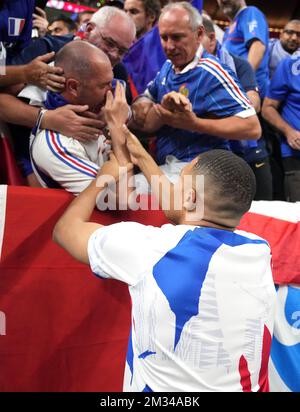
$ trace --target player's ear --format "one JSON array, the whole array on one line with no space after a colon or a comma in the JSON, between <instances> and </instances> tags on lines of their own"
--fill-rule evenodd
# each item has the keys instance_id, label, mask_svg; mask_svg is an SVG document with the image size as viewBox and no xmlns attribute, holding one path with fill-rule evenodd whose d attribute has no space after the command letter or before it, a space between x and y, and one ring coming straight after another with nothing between
<instances>
[{"instance_id":1,"label":"player's ear","mask_svg":"<svg viewBox=\"0 0 300 412\"><path fill-rule=\"evenodd\" d=\"M190 211L194 210L196 203L196 192L194 188L189 188L191 189L186 190L184 194L183 205L183 207L187 212Z\"/></svg>"},{"instance_id":2,"label":"player's ear","mask_svg":"<svg viewBox=\"0 0 300 412\"><path fill-rule=\"evenodd\" d=\"M70 78L66 80L66 86L65 91L71 94L72 96L77 97L78 97L79 93L79 81L73 78Z\"/></svg>"}]
</instances>

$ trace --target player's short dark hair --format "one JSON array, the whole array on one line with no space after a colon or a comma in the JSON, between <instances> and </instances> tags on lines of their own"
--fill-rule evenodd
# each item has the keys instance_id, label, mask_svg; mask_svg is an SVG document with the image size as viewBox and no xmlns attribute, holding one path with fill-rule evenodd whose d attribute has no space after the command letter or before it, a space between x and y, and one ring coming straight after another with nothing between
<instances>
[{"instance_id":1,"label":"player's short dark hair","mask_svg":"<svg viewBox=\"0 0 300 412\"><path fill-rule=\"evenodd\" d=\"M204 185L209 185L208 191L213 194L214 199L216 203L216 208L224 206L232 215L240 216L249 210L256 191L256 182L254 174L249 165L241 158L229 151L216 149L203 153L199 156L198 160L193 169L193 173L204 176Z\"/></svg>"}]
</instances>

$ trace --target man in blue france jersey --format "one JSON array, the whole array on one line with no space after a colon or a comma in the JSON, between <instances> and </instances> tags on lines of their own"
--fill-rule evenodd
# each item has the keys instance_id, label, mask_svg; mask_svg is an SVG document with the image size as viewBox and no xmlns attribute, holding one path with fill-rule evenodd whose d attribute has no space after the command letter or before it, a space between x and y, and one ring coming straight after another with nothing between
<instances>
[{"instance_id":1,"label":"man in blue france jersey","mask_svg":"<svg viewBox=\"0 0 300 412\"><path fill-rule=\"evenodd\" d=\"M269 33L268 23L263 13L256 7L248 6L244 0L216 0L224 15L228 17L230 21L230 25L225 32L223 40L223 47L232 53L248 60L256 74L256 78L261 99L265 97L266 92L269 80L269 72L268 63L269 55L268 51ZM272 200L272 177L270 169L269 156L267 148L266 140L268 133L263 126L263 135L257 142L256 148L253 144L247 154L247 158L250 159L256 174L262 174L262 170L267 183L266 186L265 196L260 199Z\"/></svg>"},{"instance_id":2,"label":"man in blue france jersey","mask_svg":"<svg viewBox=\"0 0 300 412\"><path fill-rule=\"evenodd\" d=\"M281 149L282 161L285 174L285 185L286 199L290 201L300 201L300 54L299 54L283 60L279 65L272 78L269 90L265 99L262 112L265 119L281 133Z\"/></svg>"},{"instance_id":3,"label":"man in blue france jersey","mask_svg":"<svg viewBox=\"0 0 300 412\"><path fill-rule=\"evenodd\" d=\"M236 74L249 99L252 103L257 113L260 112L260 99L254 70L247 60L230 53L217 42L213 22L203 15L203 23L205 30L205 34L203 38L202 43L206 50L220 59L220 61L232 67ZM230 141L230 146L232 151L242 157L251 167L256 177L256 191L255 200L272 200L272 177L270 165L267 152L257 145L262 143L260 138L258 141L249 140L239 141Z\"/></svg>"},{"instance_id":4,"label":"man in blue france jersey","mask_svg":"<svg viewBox=\"0 0 300 412\"><path fill-rule=\"evenodd\" d=\"M2 48L2 54L4 48L6 53L6 64L10 64L11 59L19 54L22 49L29 45L31 39L32 29L32 16L35 4L35 0L2 0L0 3L0 44Z\"/></svg>"},{"instance_id":5,"label":"man in blue france jersey","mask_svg":"<svg viewBox=\"0 0 300 412\"><path fill-rule=\"evenodd\" d=\"M269 46L269 50L270 56L269 61L270 77L271 79L281 60L285 58L289 57L295 53L300 50L300 20L295 19L288 22L284 27L280 35L280 39L270 39Z\"/></svg>"},{"instance_id":6,"label":"man in blue france jersey","mask_svg":"<svg viewBox=\"0 0 300 412\"><path fill-rule=\"evenodd\" d=\"M223 46L230 52L236 55L246 58L255 70L261 98L264 98L268 85L269 78L268 59L269 57L268 52L269 32L267 20L262 12L255 7L247 6L245 0L217 0L218 4L222 11L229 19L231 24L225 32L223 40Z\"/></svg>"},{"instance_id":7,"label":"man in blue france jersey","mask_svg":"<svg viewBox=\"0 0 300 412\"><path fill-rule=\"evenodd\" d=\"M235 229L244 213L249 209L255 190L255 179L253 173L244 160L225 150L211 150L199 155L183 169L180 178L181 186L173 186L163 174L149 154L145 151L136 137L123 127L123 137L132 160L142 171L151 185L154 177L159 178L160 185L153 184L153 193L161 200L159 193L165 194L169 187L172 194L177 193L179 202L178 209L164 207L167 216L176 225L166 224L160 228L131 222L117 223L106 227L89 221L98 196L105 187L102 180L104 174L118 179L119 167L114 157L103 165L98 181L90 185L70 206L55 227L54 239L74 257L91 266L93 272L101 278L118 280L128 284L132 302L132 326L129 340L123 387L125 391L163 392L268 391L268 363L274 319L275 292L270 265L270 251L267 242L255 235ZM191 206L203 203L205 207L195 211Z\"/></svg>"},{"instance_id":8,"label":"man in blue france jersey","mask_svg":"<svg viewBox=\"0 0 300 412\"><path fill-rule=\"evenodd\" d=\"M168 4L162 11L158 25L162 44L168 59L142 96L132 106L135 124L133 126L147 132L155 133L157 150L156 155L158 163L165 166L164 171L171 177L177 174L184 164L192 159L198 154L213 148L229 149L228 139L238 140L243 139L259 139L261 130L255 111L244 93L240 88L238 81L233 73L226 69L218 59L204 51L200 44L203 36L202 18L196 9L186 2ZM183 102L189 100L190 106Z\"/></svg>"}]
</instances>

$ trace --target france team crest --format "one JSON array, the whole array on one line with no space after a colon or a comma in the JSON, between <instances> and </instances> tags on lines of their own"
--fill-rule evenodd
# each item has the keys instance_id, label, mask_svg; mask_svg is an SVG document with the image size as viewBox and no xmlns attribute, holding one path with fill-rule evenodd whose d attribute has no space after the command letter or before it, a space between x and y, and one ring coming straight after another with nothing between
<instances>
[{"instance_id":1,"label":"france team crest","mask_svg":"<svg viewBox=\"0 0 300 412\"><path fill-rule=\"evenodd\" d=\"M26 21L25 19L10 17L8 20L8 35L11 36L19 36L21 33L24 27Z\"/></svg>"}]
</instances>

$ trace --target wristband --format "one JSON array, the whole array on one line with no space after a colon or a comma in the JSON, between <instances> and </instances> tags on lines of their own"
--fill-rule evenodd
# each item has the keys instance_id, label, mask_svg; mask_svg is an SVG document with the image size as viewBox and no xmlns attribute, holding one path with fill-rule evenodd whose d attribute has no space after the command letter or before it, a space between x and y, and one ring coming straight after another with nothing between
<instances>
[{"instance_id":1,"label":"wristband","mask_svg":"<svg viewBox=\"0 0 300 412\"><path fill-rule=\"evenodd\" d=\"M39 112L36 123L36 128L37 132L39 131L43 118L45 114L48 110L48 109L43 108L42 106L39 110Z\"/></svg>"}]
</instances>

